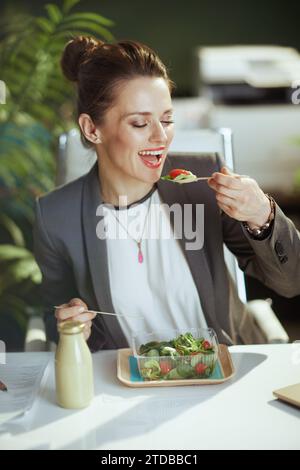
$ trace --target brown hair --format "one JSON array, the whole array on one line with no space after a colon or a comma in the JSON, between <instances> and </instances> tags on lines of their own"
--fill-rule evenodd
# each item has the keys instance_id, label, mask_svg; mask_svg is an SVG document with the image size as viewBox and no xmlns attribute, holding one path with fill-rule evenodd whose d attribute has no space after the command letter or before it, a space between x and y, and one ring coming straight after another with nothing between
<instances>
[{"instance_id":1,"label":"brown hair","mask_svg":"<svg viewBox=\"0 0 300 470\"><path fill-rule=\"evenodd\" d=\"M78 90L77 109L77 118L82 113L88 114L96 125L100 125L103 121L105 113L114 103L116 87L120 82L140 76L160 77L165 79L171 92L174 88L174 84L170 79L166 68L156 53L147 46L135 41L127 40L117 42L112 44L103 42L94 38L85 36L77 36L66 44L61 60L61 67L66 78L77 83ZM81 132L82 142L88 146L92 145Z\"/></svg>"}]
</instances>

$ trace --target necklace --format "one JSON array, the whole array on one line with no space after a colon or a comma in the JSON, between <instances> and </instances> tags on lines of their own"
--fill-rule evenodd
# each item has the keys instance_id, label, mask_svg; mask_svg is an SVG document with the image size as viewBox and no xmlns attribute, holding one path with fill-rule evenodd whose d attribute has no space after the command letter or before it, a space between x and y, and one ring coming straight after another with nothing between
<instances>
[{"instance_id":1,"label":"necklace","mask_svg":"<svg viewBox=\"0 0 300 470\"><path fill-rule=\"evenodd\" d=\"M112 214L115 218L117 221L123 228L127 233L132 240L137 244L138 250L138 261L139 263L143 263L144 259L141 246L146 223L150 209L151 205L152 194L150 195L147 213L144 222L144 224L142 232L140 238L137 240L131 236L127 229L126 228L120 221L118 217L112 212Z\"/></svg>"}]
</instances>

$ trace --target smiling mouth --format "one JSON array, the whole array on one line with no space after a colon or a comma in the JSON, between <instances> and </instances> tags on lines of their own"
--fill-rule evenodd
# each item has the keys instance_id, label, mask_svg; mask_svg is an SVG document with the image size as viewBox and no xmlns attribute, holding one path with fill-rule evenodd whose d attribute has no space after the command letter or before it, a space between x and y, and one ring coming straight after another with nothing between
<instances>
[{"instance_id":1,"label":"smiling mouth","mask_svg":"<svg viewBox=\"0 0 300 470\"><path fill-rule=\"evenodd\" d=\"M150 149L138 152L138 154L142 159L144 162L148 162L153 164L157 164L158 163L162 160L163 155L163 151L166 149L163 147L159 147L161 148L154 149Z\"/></svg>"},{"instance_id":2,"label":"smiling mouth","mask_svg":"<svg viewBox=\"0 0 300 470\"><path fill-rule=\"evenodd\" d=\"M149 168L158 168L162 162L163 156L161 149L160 151L150 152L137 152L140 157L143 163Z\"/></svg>"}]
</instances>

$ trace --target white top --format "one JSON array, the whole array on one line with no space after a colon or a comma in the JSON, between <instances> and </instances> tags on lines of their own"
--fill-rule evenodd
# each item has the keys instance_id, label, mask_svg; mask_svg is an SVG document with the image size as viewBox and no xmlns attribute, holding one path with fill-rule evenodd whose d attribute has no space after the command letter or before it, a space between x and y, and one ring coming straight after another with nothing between
<instances>
[{"instance_id":1,"label":"white top","mask_svg":"<svg viewBox=\"0 0 300 470\"><path fill-rule=\"evenodd\" d=\"M192 328L207 328L207 324L205 319L196 287L184 254L178 240L174 236L169 219L156 189L151 196L146 197L139 203L124 209L104 208L105 224L107 228L106 236L108 256L109 278L112 294L112 300L115 312L124 315L140 316L142 318L118 317L122 329L129 343L133 332L143 330L148 332L172 328L188 331ZM138 243L132 239L139 240L143 231L141 247L143 258L142 264L138 260ZM126 229L132 238L128 237Z\"/></svg>"}]
</instances>

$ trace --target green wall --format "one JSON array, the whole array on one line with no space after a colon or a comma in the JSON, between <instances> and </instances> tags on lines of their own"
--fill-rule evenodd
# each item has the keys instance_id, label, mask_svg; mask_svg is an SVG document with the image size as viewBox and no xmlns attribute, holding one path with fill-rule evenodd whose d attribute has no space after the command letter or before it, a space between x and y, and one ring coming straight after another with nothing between
<instances>
[{"instance_id":1,"label":"green wall","mask_svg":"<svg viewBox=\"0 0 300 470\"><path fill-rule=\"evenodd\" d=\"M179 1L161 0L151 0L145 1L139 0L83 0L76 9L97 11L115 21L114 35L119 39L134 39L144 42L154 48L171 69L171 75L177 84L177 95L191 95L193 87L192 69L192 51L194 47L199 45L242 44L273 44L291 46L300 49L300 34L299 30L300 12L300 1L245 1L229 0L225 1L193 0ZM36 12L42 12L44 1L38 0L24 1L16 0L12 1L2 0L0 8ZM60 0L53 2L60 4Z\"/></svg>"}]
</instances>

